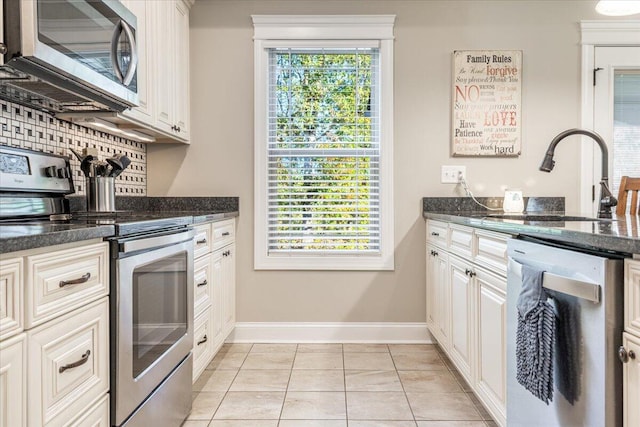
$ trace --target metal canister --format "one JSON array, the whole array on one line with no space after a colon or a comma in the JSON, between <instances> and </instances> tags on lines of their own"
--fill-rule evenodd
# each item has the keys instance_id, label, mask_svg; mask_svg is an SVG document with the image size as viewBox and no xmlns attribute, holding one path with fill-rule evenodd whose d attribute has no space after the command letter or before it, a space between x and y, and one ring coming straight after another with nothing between
<instances>
[{"instance_id":1,"label":"metal canister","mask_svg":"<svg viewBox=\"0 0 640 427\"><path fill-rule=\"evenodd\" d=\"M91 212L112 212L116 210L115 201L115 177L103 177L99 176L86 178L87 202L87 210Z\"/></svg>"}]
</instances>

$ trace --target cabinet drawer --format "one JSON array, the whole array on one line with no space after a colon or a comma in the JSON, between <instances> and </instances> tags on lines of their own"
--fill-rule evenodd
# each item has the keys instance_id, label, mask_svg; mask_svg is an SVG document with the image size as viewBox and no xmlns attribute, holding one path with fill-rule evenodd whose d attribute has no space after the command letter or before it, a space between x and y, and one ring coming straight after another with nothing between
<instances>
[{"instance_id":1,"label":"cabinet drawer","mask_svg":"<svg viewBox=\"0 0 640 427\"><path fill-rule=\"evenodd\" d=\"M194 258L197 258L201 256L210 252L212 247L211 244L212 237L211 236L211 224L202 224L194 227L195 234L193 239L194 243Z\"/></svg>"},{"instance_id":2,"label":"cabinet drawer","mask_svg":"<svg viewBox=\"0 0 640 427\"><path fill-rule=\"evenodd\" d=\"M80 416L69 424L68 427L110 427L111 425L109 421L110 412L109 411L109 394L105 394L101 399L90 407L82 411Z\"/></svg>"},{"instance_id":3,"label":"cabinet drawer","mask_svg":"<svg viewBox=\"0 0 640 427\"><path fill-rule=\"evenodd\" d=\"M194 326L193 375L193 381L194 383L209 363L213 355L213 345L211 309L206 310L194 320Z\"/></svg>"},{"instance_id":4,"label":"cabinet drawer","mask_svg":"<svg viewBox=\"0 0 640 427\"><path fill-rule=\"evenodd\" d=\"M109 294L108 249L107 243L96 244L35 255L26 258L27 272L25 327L28 329L41 324L60 315L81 307L94 300Z\"/></svg>"},{"instance_id":5,"label":"cabinet drawer","mask_svg":"<svg viewBox=\"0 0 640 427\"><path fill-rule=\"evenodd\" d=\"M640 337L640 260L635 260L627 259L625 262L625 271L624 275L625 279L625 330Z\"/></svg>"},{"instance_id":6,"label":"cabinet drawer","mask_svg":"<svg viewBox=\"0 0 640 427\"><path fill-rule=\"evenodd\" d=\"M213 248L214 250L233 242L235 238L235 219L231 219L213 223Z\"/></svg>"},{"instance_id":7,"label":"cabinet drawer","mask_svg":"<svg viewBox=\"0 0 640 427\"><path fill-rule=\"evenodd\" d=\"M22 332L24 323L23 318L23 294L24 284L22 279L23 275L23 263L22 258L14 258L0 261L0 341Z\"/></svg>"},{"instance_id":8,"label":"cabinet drawer","mask_svg":"<svg viewBox=\"0 0 640 427\"><path fill-rule=\"evenodd\" d=\"M468 227L450 224L449 229L449 249L453 252L465 257L471 257L473 252L472 250L473 244L473 229Z\"/></svg>"},{"instance_id":9,"label":"cabinet drawer","mask_svg":"<svg viewBox=\"0 0 640 427\"><path fill-rule=\"evenodd\" d=\"M427 242L434 244L443 248L447 248L448 227L447 223L442 222L433 220L427 220L427 231L426 229L427 237Z\"/></svg>"},{"instance_id":10,"label":"cabinet drawer","mask_svg":"<svg viewBox=\"0 0 640 427\"><path fill-rule=\"evenodd\" d=\"M21 427L27 425L27 413L26 382L27 370L26 359L27 353L25 333L7 340L0 342L0 427Z\"/></svg>"},{"instance_id":11,"label":"cabinet drawer","mask_svg":"<svg viewBox=\"0 0 640 427\"><path fill-rule=\"evenodd\" d=\"M476 243L475 246L476 250L475 257L475 261L479 264L483 265L491 270L506 277L507 267L507 240L508 236L502 234L476 229L475 234Z\"/></svg>"},{"instance_id":12,"label":"cabinet drawer","mask_svg":"<svg viewBox=\"0 0 640 427\"><path fill-rule=\"evenodd\" d=\"M109 390L109 371L108 298L103 298L85 307L58 318L28 332L28 357L30 369L27 375L28 380L29 425L62 426L83 411Z\"/></svg>"},{"instance_id":13,"label":"cabinet drawer","mask_svg":"<svg viewBox=\"0 0 640 427\"><path fill-rule=\"evenodd\" d=\"M211 289L212 285L211 264L211 255L207 254L197 259L194 264L194 316L198 316L201 312L209 307L211 303Z\"/></svg>"}]
</instances>

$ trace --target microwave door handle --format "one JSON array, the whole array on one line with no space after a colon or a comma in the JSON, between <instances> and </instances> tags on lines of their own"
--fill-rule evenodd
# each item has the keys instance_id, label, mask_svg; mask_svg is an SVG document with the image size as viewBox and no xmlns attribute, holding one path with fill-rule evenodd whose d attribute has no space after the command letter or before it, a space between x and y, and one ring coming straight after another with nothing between
<instances>
[{"instance_id":1,"label":"microwave door handle","mask_svg":"<svg viewBox=\"0 0 640 427\"><path fill-rule=\"evenodd\" d=\"M127 72L122 81L125 86L128 86L131 82L135 74L137 68L138 62L137 44L135 38L134 34L129 24L121 20L122 27L129 41L131 48L131 58L129 67Z\"/></svg>"},{"instance_id":2,"label":"microwave door handle","mask_svg":"<svg viewBox=\"0 0 640 427\"><path fill-rule=\"evenodd\" d=\"M123 30L122 20L121 19L115 27L114 32L112 36L111 47L111 59L113 68L115 72L116 76L120 82L123 82L123 78L122 71L117 60L118 56L118 41L121 34Z\"/></svg>"}]
</instances>

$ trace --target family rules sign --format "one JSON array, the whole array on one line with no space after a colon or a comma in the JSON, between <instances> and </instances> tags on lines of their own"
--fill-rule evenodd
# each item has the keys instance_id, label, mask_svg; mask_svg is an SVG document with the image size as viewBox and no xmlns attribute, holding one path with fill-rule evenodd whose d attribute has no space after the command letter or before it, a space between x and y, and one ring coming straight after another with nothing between
<instances>
[{"instance_id":1,"label":"family rules sign","mask_svg":"<svg viewBox=\"0 0 640 427\"><path fill-rule=\"evenodd\" d=\"M522 51L473 50L475 51L454 51L453 67L452 122L452 156L518 156L521 152L521 121Z\"/></svg>"}]
</instances>

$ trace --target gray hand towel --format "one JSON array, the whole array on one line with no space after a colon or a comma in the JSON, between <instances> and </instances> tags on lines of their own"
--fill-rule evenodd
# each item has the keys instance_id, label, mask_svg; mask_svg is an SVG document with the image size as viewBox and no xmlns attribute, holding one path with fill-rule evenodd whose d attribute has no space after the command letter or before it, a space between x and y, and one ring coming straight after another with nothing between
<instances>
[{"instance_id":1,"label":"gray hand towel","mask_svg":"<svg viewBox=\"0 0 640 427\"><path fill-rule=\"evenodd\" d=\"M555 343L555 315L552 305L547 302L547 295L542 286L542 280L543 272L527 265L522 265L522 288L517 301L518 319L516 342L517 381L535 396L547 404L553 400L553 355Z\"/></svg>"},{"instance_id":2,"label":"gray hand towel","mask_svg":"<svg viewBox=\"0 0 640 427\"><path fill-rule=\"evenodd\" d=\"M572 405L578 400L581 394L582 352L582 333L580 320L581 310L579 302L576 297L553 291L547 291L548 296L554 300L556 319L556 342L554 362L555 366L554 378L557 389L568 401Z\"/></svg>"}]
</instances>

